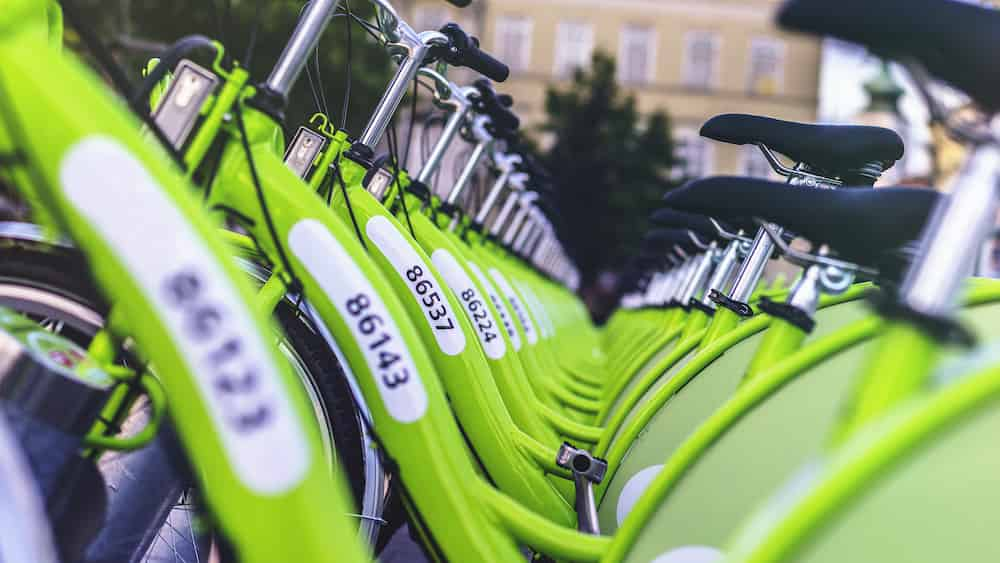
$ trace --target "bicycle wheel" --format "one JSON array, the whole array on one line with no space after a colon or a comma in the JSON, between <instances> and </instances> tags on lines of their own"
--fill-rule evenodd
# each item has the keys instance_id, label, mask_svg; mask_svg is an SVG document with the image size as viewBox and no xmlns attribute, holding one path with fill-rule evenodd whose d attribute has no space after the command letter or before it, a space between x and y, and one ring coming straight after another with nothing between
<instances>
[{"instance_id":1,"label":"bicycle wheel","mask_svg":"<svg viewBox=\"0 0 1000 563\"><path fill-rule=\"evenodd\" d=\"M107 484L109 506L107 523L88 551L86 561L205 561L210 535L201 533L191 502L190 477L179 449L168 432L163 432L152 445L132 453L107 452L98 463ZM285 332L279 339L281 349L302 380L323 432L324 450L331 464L339 463L347 472L357 505L361 507L361 532L373 543L377 535L384 498L388 487L344 374L337 359L292 302L282 302L275 315ZM46 327L85 346L104 322L107 307L90 284L85 263L71 248L44 243L33 226L22 224L0 224L0 304L31 316ZM147 404L139 400L120 423L122 434L130 434L145 425Z\"/></svg>"}]
</instances>

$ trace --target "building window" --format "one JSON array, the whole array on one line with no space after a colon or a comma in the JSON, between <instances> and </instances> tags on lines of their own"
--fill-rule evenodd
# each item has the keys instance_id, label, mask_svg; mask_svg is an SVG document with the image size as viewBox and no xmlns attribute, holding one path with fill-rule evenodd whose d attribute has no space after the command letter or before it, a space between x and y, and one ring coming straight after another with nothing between
<instances>
[{"instance_id":1,"label":"building window","mask_svg":"<svg viewBox=\"0 0 1000 563\"><path fill-rule=\"evenodd\" d=\"M495 55L509 67L512 72L523 72L527 70L530 64L531 45L533 24L531 19L523 16L502 16L497 19L496 28L496 36Z\"/></svg>"},{"instance_id":2,"label":"building window","mask_svg":"<svg viewBox=\"0 0 1000 563\"><path fill-rule=\"evenodd\" d=\"M415 31L420 32L439 29L444 25L449 22L449 14L448 10L442 7L427 5L421 5L416 7L414 15L414 25Z\"/></svg>"},{"instance_id":3,"label":"building window","mask_svg":"<svg viewBox=\"0 0 1000 563\"><path fill-rule=\"evenodd\" d=\"M685 36L684 56L682 68L682 84L687 87L701 89L710 89L716 86L718 74L719 53L721 40L717 33L703 31L690 31Z\"/></svg>"},{"instance_id":4,"label":"building window","mask_svg":"<svg viewBox=\"0 0 1000 563\"><path fill-rule=\"evenodd\" d=\"M593 26L587 23L575 22L561 22L557 25L555 50L554 59L555 63L554 74L562 77L569 76L576 68L586 68L590 62L594 44Z\"/></svg>"},{"instance_id":5,"label":"building window","mask_svg":"<svg viewBox=\"0 0 1000 563\"><path fill-rule=\"evenodd\" d=\"M754 38L751 42L749 54L749 61L747 79L747 91L752 94L765 96L780 94L783 88L785 49L784 41L771 38Z\"/></svg>"},{"instance_id":6,"label":"building window","mask_svg":"<svg viewBox=\"0 0 1000 563\"><path fill-rule=\"evenodd\" d=\"M742 147L743 149L743 175L758 178L769 178L772 172L772 168L758 146L754 145L746 145Z\"/></svg>"},{"instance_id":7,"label":"building window","mask_svg":"<svg viewBox=\"0 0 1000 563\"><path fill-rule=\"evenodd\" d=\"M626 25L621 30L618 74L621 82L632 84L641 84L653 81L655 72L656 38L656 33L654 29L648 26L634 25Z\"/></svg>"},{"instance_id":8,"label":"building window","mask_svg":"<svg viewBox=\"0 0 1000 563\"><path fill-rule=\"evenodd\" d=\"M672 171L672 176L675 180L699 178L710 174L713 168L714 146L706 139L700 136L696 130L688 129L682 129L677 132L677 148L680 164Z\"/></svg>"}]
</instances>

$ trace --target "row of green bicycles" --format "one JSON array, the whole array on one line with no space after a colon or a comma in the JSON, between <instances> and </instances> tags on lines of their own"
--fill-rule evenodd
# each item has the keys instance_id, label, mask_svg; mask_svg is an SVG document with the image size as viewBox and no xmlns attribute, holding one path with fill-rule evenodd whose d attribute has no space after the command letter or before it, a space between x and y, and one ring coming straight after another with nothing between
<instances>
[{"instance_id":1,"label":"row of green bicycles","mask_svg":"<svg viewBox=\"0 0 1000 563\"><path fill-rule=\"evenodd\" d=\"M28 210L25 220L0 222L0 481L0 562L179 561L304 562L375 560L402 537L416 546L406 557L454 561L577 561L687 563L734 561L985 561L1000 555L994 532L1000 525L1000 350L992 341L1000 311L1000 282L971 275L996 220L1000 163L1000 70L984 57L1000 42L1000 13L949 0L789 0L776 16L783 28L855 42L905 68L939 123L968 147L966 162L948 190L872 186L904 153L899 135L878 127L794 123L756 115L720 114L704 124L701 135L719 142L757 146L783 182L737 177L700 178L668 193L625 277L619 306L605 326L595 327L576 292L581 278L565 250L551 200L553 179L523 147L511 98L493 89L509 71L457 25L414 31L387 0L371 0L377 16L361 20L337 0L309 0L268 77L253 77L222 43L199 34L181 38L150 62L139 85L131 83L71 0L4 0L0 12L0 185ZM285 123L289 96L333 17L348 17L382 42L397 68L362 132L335 127L337 116L318 111L305 124ZM441 129L422 162L409 170L400 159L392 124L403 99L416 83L432 90ZM100 65L101 77L62 47L64 17ZM789 288L766 284L763 270L778 259L800 270ZM942 82L968 95L980 112L949 112L941 100ZM466 85L448 79L449 66L483 75ZM441 182L442 163L458 161L454 181Z\"/></svg>"}]
</instances>

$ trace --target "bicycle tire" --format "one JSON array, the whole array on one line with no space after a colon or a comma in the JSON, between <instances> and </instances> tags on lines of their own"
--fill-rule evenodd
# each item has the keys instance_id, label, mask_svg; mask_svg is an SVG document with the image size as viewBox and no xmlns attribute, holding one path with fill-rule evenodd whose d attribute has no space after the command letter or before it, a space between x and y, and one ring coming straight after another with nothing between
<instances>
[{"instance_id":1,"label":"bicycle tire","mask_svg":"<svg viewBox=\"0 0 1000 563\"><path fill-rule=\"evenodd\" d=\"M345 470L357 505L365 489L364 441L361 425L345 374L336 358L305 318L295 313L294 304L284 301L278 307L275 316L285 335L282 340L295 354L319 396L340 464ZM85 261L72 248L24 238L6 238L0 235L0 285L26 287L67 300L94 312L102 318L108 307L92 284ZM157 561L146 557L156 551L156 545L144 551L141 544L156 536L158 528L168 526L169 510L156 528L151 527L143 533L136 533L134 524L129 529L107 526L110 533L128 535L134 545L122 545L118 542L104 542L107 552L89 551L85 560L96 563L106 561ZM156 481L136 485L157 490L185 490L183 486L166 481L186 479L185 461L170 463L171 469L150 477ZM189 552L191 561L202 559L202 550L193 539L186 546L174 544L166 548L175 558ZM138 514L130 514L127 506L122 513L114 511L110 497L108 522L142 522ZM131 455L162 458L164 453L140 450ZM72 326L67 329L78 331L77 338L88 331L82 326ZM178 449L163 446L158 439L153 448ZM193 533L173 535L195 538ZM109 497L117 494L109 488ZM0 293L0 305L5 298ZM98 547L98 540L90 547Z\"/></svg>"}]
</instances>

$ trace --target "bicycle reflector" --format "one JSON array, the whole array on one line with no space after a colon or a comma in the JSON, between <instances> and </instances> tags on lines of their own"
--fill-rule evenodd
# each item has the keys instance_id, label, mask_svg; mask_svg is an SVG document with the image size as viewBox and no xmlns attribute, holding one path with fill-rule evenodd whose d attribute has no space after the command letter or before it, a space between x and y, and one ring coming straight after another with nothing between
<instances>
[{"instance_id":1,"label":"bicycle reflector","mask_svg":"<svg viewBox=\"0 0 1000 563\"><path fill-rule=\"evenodd\" d=\"M315 160L326 144L326 137L304 126L300 126L284 156L284 163L301 178L305 179L309 173Z\"/></svg>"},{"instance_id":2,"label":"bicycle reflector","mask_svg":"<svg viewBox=\"0 0 1000 563\"><path fill-rule=\"evenodd\" d=\"M165 94L153 113L153 119L173 146L178 149L182 147L195 124L204 102L211 94L219 82L214 73L186 59L179 62Z\"/></svg>"}]
</instances>

